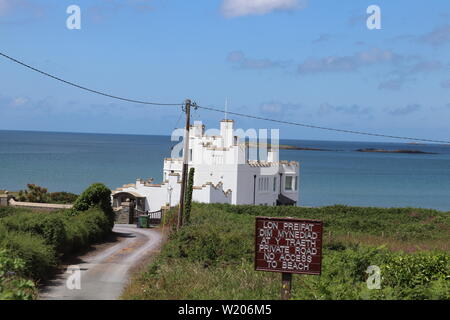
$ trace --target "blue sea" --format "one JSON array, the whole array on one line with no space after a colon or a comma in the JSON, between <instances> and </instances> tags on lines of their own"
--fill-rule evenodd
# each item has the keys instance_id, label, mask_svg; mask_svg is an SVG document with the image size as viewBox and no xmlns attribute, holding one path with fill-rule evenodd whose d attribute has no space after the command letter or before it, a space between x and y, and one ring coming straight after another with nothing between
<instances>
[{"instance_id":1,"label":"blue sea","mask_svg":"<svg viewBox=\"0 0 450 320\"><path fill-rule=\"evenodd\" d=\"M299 140L282 140L281 143L300 147L326 149L326 151L281 150L280 158L284 160L295 160L300 162L300 206L318 206L339 204L363 206L400 207L419 207L450 211L450 146L424 144L323 141ZM65 191L79 193L93 182L102 182L113 189L132 182L137 178L154 178L156 183L162 180L162 158L170 156L171 148L175 143L167 136L123 135L11 131L0 131L0 189L14 190L25 189L28 182L46 187L51 191ZM392 150L418 150L435 154L362 153L354 150L369 148Z\"/></svg>"}]
</instances>

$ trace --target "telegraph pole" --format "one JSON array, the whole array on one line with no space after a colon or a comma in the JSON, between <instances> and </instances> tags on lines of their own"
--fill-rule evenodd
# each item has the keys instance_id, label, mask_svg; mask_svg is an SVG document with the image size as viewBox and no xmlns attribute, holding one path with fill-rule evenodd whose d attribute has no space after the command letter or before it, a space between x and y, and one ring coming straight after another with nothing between
<instances>
[{"instance_id":1,"label":"telegraph pole","mask_svg":"<svg viewBox=\"0 0 450 320\"><path fill-rule=\"evenodd\" d=\"M185 102L185 109L186 117L185 134L184 138L183 157L182 177L181 184L180 199L179 203L178 218L177 229L179 230L183 224L183 213L184 209L185 195L187 176L189 157L189 142L190 120L190 116L191 100L187 99Z\"/></svg>"}]
</instances>

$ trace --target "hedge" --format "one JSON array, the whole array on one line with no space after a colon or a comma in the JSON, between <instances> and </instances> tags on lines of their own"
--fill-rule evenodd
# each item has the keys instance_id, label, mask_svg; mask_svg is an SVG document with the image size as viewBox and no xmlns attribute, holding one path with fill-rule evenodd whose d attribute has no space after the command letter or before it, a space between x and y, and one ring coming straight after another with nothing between
<instances>
[{"instance_id":1,"label":"hedge","mask_svg":"<svg viewBox=\"0 0 450 320\"><path fill-rule=\"evenodd\" d=\"M29 282L21 276L37 280L46 279L64 255L76 252L87 247L93 243L100 241L111 232L114 221L113 211L110 202L111 191L102 184L93 184L78 197L72 210L45 213L13 208L4 209L0 210L0 275L5 274L17 273L20 268L20 276L9 278L6 282L2 280L0 284L0 298L24 299L34 297L31 293L33 290L26 286ZM24 287L18 291L13 290L12 284ZM19 268L15 272L12 266Z\"/></svg>"}]
</instances>

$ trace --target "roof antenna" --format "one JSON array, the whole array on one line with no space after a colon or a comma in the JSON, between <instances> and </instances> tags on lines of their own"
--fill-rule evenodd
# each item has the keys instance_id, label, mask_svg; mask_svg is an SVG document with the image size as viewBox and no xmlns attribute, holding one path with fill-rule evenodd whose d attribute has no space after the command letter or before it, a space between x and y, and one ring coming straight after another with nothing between
<instances>
[{"instance_id":1,"label":"roof antenna","mask_svg":"<svg viewBox=\"0 0 450 320\"><path fill-rule=\"evenodd\" d=\"M226 98L225 101L225 120L227 120L227 116L228 106L228 98Z\"/></svg>"}]
</instances>

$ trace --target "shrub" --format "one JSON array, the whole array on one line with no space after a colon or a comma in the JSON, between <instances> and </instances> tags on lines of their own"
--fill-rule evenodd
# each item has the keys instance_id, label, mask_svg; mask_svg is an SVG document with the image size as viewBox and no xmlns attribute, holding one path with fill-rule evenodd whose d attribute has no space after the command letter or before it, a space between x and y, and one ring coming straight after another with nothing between
<instances>
[{"instance_id":1,"label":"shrub","mask_svg":"<svg viewBox=\"0 0 450 320\"><path fill-rule=\"evenodd\" d=\"M66 216L64 223L67 237L64 249L64 253L74 252L83 248L85 248L90 244L101 240L111 232L109 219L108 219L101 210L94 208L80 213L76 216Z\"/></svg>"},{"instance_id":2,"label":"shrub","mask_svg":"<svg viewBox=\"0 0 450 320\"><path fill-rule=\"evenodd\" d=\"M66 192L52 192L54 193L49 193L48 197L48 201L51 203L70 204L74 203L78 197L78 195L72 193Z\"/></svg>"},{"instance_id":3,"label":"shrub","mask_svg":"<svg viewBox=\"0 0 450 320\"><path fill-rule=\"evenodd\" d=\"M20 189L18 199L19 197L19 201L35 202L42 203L47 202L48 196L47 192L48 190L47 189L34 184L27 184L28 190L21 190Z\"/></svg>"},{"instance_id":4,"label":"shrub","mask_svg":"<svg viewBox=\"0 0 450 320\"><path fill-rule=\"evenodd\" d=\"M255 272L254 267L254 229L255 215L286 216L324 220L326 224L325 230L346 235L348 230L356 233L377 235L384 231L403 237L416 240L417 245L421 241L432 229L438 239L448 240L449 215L432 210L406 209L359 208L340 206L321 208L274 207L254 206L237 206L218 204L201 204L193 203L191 223L171 235L157 259L149 265L148 271L139 275L125 291L124 298L143 299L279 299L280 274L268 272ZM341 237L327 239L325 234L323 249L322 272L321 276L294 275L292 297L296 299L450 299L450 273L448 252L411 254L390 251L383 246L364 246ZM366 271L371 264L381 267L381 290L369 290L366 282L369 275ZM393 239L381 238L387 243Z\"/></svg>"},{"instance_id":5,"label":"shrub","mask_svg":"<svg viewBox=\"0 0 450 320\"><path fill-rule=\"evenodd\" d=\"M18 214L23 213L31 212L31 210L30 209L22 208L17 208L8 206L6 207L0 207L0 218L1 218Z\"/></svg>"},{"instance_id":6,"label":"shrub","mask_svg":"<svg viewBox=\"0 0 450 320\"><path fill-rule=\"evenodd\" d=\"M36 289L34 284L31 280L24 278L25 262L19 258L12 258L11 253L4 249L0 249L0 300L32 300L36 295Z\"/></svg>"},{"instance_id":7,"label":"shrub","mask_svg":"<svg viewBox=\"0 0 450 320\"><path fill-rule=\"evenodd\" d=\"M395 287L399 286L408 288L412 288L416 286L425 285L435 280L443 279L446 280L450 280L450 257L443 253L416 253L418 254L404 255L397 255L393 257L381 267L384 275L384 281L385 285Z\"/></svg>"},{"instance_id":8,"label":"shrub","mask_svg":"<svg viewBox=\"0 0 450 320\"><path fill-rule=\"evenodd\" d=\"M95 183L86 189L76 200L72 209L72 215L76 215L80 212L85 211L91 208L98 206L104 213L108 217L110 225L110 228L112 228L114 224L114 214L113 210L111 206L111 190L103 184L99 183Z\"/></svg>"},{"instance_id":9,"label":"shrub","mask_svg":"<svg viewBox=\"0 0 450 320\"><path fill-rule=\"evenodd\" d=\"M56 266L57 259L56 258L56 253L53 247L46 244L42 237L28 233L18 232L3 232L0 241L0 248L5 248L12 254L12 258L19 258L23 260L25 265L23 271L25 275L37 279L45 279L51 269Z\"/></svg>"},{"instance_id":10,"label":"shrub","mask_svg":"<svg viewBox=\"0 0 450 320\"><path fill-rule=\"evenodd\" d=\"M17 197L19 201L28 202L49 203L53 203L68 204L72 203L79 197L75 194L67 192L58 192L48 193L47 189L34 184L27 184L28 190L20 190Z\"/></svg>"},{"instance_id":11,"label":"shrub","mask_svg":"<svg viewBox=\"0 0 450 320\"><path fill-rule=\"evenodd\" d=\"M58 213L35 213L31 212L29 213L23 213L3 218L1 222L7 229L13 231L26 232L42 236L46 244L53 246L59 251L60 247L65 244L66 234L62 217L62 215Z\"/></svg>"}]
</instances>

